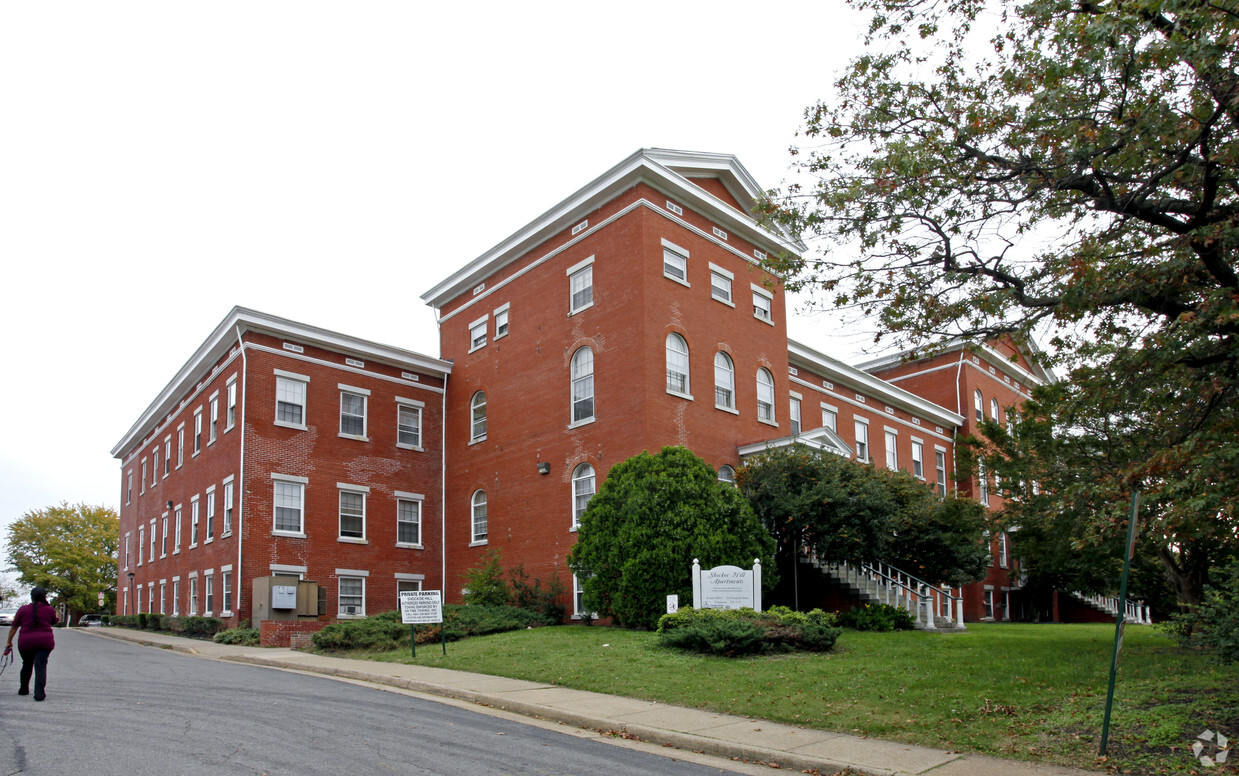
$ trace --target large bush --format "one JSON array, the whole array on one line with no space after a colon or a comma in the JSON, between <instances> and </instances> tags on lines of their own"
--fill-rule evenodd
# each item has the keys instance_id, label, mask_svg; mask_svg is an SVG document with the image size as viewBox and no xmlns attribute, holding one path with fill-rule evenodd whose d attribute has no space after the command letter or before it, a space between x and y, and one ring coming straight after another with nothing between
<instances>
[{"instance_id":1,"label":"large bush","mask_svg":"<svg viewBox=\"0 0 1239 776\"><path fill-rule=\"evenodd\" d=\"M840 617L840 625L862 631L889 632L899 630L912 630L915 625L915 617L903 608L886 604L867 604L854 608Z\"/></svg>"},{"instance_id":2,"label":"large bush","mask_svg":"<svg viewBox=\"0 0 1239 776\"><path fill-rule=\"evenodd\" d=\"M1213 650L1220 661L1227 664L1239 661L1239 562L1233 562L1224 568L1212 570L1211 576L1215 582L1204 587L1202 603L1194 610L1175 615L1161 627L1184 646L1200 646Z\"/></svg>"},{"instance_id":3,"label":"large bush","mask_svg":"<svg viewBox=\"0 0 1239 776\"><path fill-rule=\"evenodd\" d=\"M724 610L686 609L660 617L658 625L659 640L666 646L729 657L794 650L813 651L830 651L841 632L835 625L835 616L817 609L807 613L796 612L784 607L772 607L768 612L757 612L751 609Z\"/></svg>"},{"instance_id":4,"label":"large bush","mask_svg":"<svg viewBox=\"0 0 1239 776\"><path fill-rule=\"evenodd\" d=\"M415 626L417 644L441 640L441 626L447 641L454 641L464 638L546 625L551 624L544 615L510 606L455 605L449 604L443 607L444 624ZM389 611L359 620L349 620L332 623L313 635L312 640L316 648L326 650L353 650L388 651L409 646L409 626L402 623L399 612Z\"/></svg>"},{"instance_id":5,"label":"large bush","mask_svg":"<svg viewBox=\"0 0 1239 776\"><path fill-rule=\"evenodd\" d=\"M627 627L654 628L665 609L666 595L674 594L691 601L691 566L696 558L704 568L720 565L750 566L757 557L764 563L763 583L772 588L776 574L773 566L774 542L737 489L719 481L712 467L683 447L667 447L654 456L646 452L615 465L581 517L577 541L567 561L582 583L585 608Z\"/></svg>"}]
</instances>

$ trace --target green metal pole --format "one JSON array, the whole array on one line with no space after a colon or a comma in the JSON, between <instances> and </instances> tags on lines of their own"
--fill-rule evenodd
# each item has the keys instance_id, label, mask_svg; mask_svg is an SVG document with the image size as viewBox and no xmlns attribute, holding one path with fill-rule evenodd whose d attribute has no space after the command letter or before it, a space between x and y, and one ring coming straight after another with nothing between
<instances>
[{"instance_id":1,"label":"green metal pole","mask_svg":"<svg viewBox=\"0 0 1239 776\"><path fill-rule=\"evenodd\" d=\"M415 624L410 624L411 653L411 655L414 659L416 657L416 653Z\"/></svg>"},{"instance_id":2,"label":"green metal pole","mask_svg":"<svg viewBox=\"0 0 1239 776\"><path fill-rule=\"evenodd\" d=\"M445 623L441 618L440 623L441 639L442 645L443 655L446 656L446 640Z\"/></svg>"},{"instance_id":3,"label":"green metal pole","mask_svg":"<svg viewBox=\"0 0 1239 776\"><path fill-rule=\"evenodd\" d=\"M1121 580L1119 600L1119 610L1116 620L1116 632L1107 695L1099 755L1105 756L1107 749L1111 714L1118 662L1126 619L1126 594L1132 556L1134 549L1139 498L1139 489L1133 491L1123 569Z\"/></svg>"}]
</instances>

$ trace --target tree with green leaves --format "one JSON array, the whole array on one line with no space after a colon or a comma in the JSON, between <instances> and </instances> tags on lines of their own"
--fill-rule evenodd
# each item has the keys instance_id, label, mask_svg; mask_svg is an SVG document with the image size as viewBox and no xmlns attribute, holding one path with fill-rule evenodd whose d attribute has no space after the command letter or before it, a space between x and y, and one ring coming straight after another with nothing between
<instances>
[{"instance_id":1,"label":"tree with green leaves","mask_svg":"<svg viewBox=\"0 0 1239 776\"><path fill-rule=\"evenodd\" d=\"M718 481L716 472L705 462L683 447L668 447L655 454L644 452L614 466L582 514L575 544L566 561L581 581L586 608L625 627L654 628L665 610L666 595L677 594L684 603L692 600L691 567L696 558L704 569L724 564L748 568L756 558L763 562L763 586L771 588L776 580L773 566L774 542L735 486Z\"/></svg>"},{"instance_id":2,"label":"tree with green leaves","mask_svg":"<svg viewBox=\"0 0 1239 776\"><path fill-rule=\"evenodd\" d=\"M115 607L119 521L116 511L106 506L73 505L63 502L58 506L29 511L8 527L8 558L23 585L45 587L58 604L65 604L73 611L97 611L99 593L105 593L105 606Z\"/></svg>"},{"instance_id":3,"label":"tree with green leaves","mask_svg":"<svg viewBox=\"0 0 1239 776\"><path fill-rule=\"evenodd\" d=\"M929 347L946 339L1047 338L1046 362L1065 374L1067 387L1040 391L1037 421L1045 437L1027 449L1057 448L1041 480L1055 498L1024 502L1020 520L1028 520L1031 506L1068 498L1081 541L1104 543L1118 530L1131 489L1142 488L1141 531L1157 536L1160 557L1186 602L1197 600L1212 555L1235 544L1235 510L1239 500L1239 402L1239 12L1233 3L1199 0L850 0L872 15L865 51L840 75L831 98L807 109L802 166L817 181L770 197L764 215L804 238L827 244L803 256L770 256L768 266L783 275L789 289L815 292L819 302L879 317L884 336L904 347Z\"/></svg>"}]
</instances>

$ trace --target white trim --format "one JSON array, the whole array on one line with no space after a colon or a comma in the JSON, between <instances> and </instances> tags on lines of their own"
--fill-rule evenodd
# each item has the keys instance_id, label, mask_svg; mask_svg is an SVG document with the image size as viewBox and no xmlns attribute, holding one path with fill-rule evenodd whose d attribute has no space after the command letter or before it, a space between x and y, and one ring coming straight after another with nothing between
<instances>
[{"instance_id":1,"label":"white trim","mask_svg":"<svg viewBox=\"0 0 1239 776\"><path fill-rule=\"evenodd\" d=\"M273 472L269 473L272 481L284 481L298 483L305 485L309 482L308 477L289 475Z\"/></svg>"},{"instance_id":2,"label":"white trim","mask_svg":"<svg viewBox=\"0 0 1239 776\"><path fill-rule=\"evenodd\" d=\"M367 494L371 491L368 486L337 482L336 485L338 489L364 493Z\"/></svg>"},{"instance_id":3,"label":"white trim","mask_svg":"<svg viewBox=\"0 0 1239 776\"><path fill-rule=\"evenodd\" d=\"M565 275L569 277L585 267L592 265L595 261L595 256L592 255L587 258L570 267L565 271Z\"/></svg>"},{"instance_id":4,"label":"white trim","mask_svg":"<svg viewBox=\"0 0 1239 776\"><path fill-rule=\"evenodd\" d=\"M308 566L304 566L281 564L273 564L269 564L269 570L273 575L308 574Z\"/></svg>"},{"instance_id":5,"label":"white trim","mask_svg":"<svg viewBox=\"0 0 1239 776\"><path fill-rule=\"evenodd\" d=\"M394 402L400 404L411 406L420 409L424 409L426 405L422 401L396 396L394 398Z\"/></svg>"},{"instance_id":6,"label":"white trim","mask_svg":"<svg viewBox=\"0 0 1239 776\"><path fill-rule=\"evenodd\" d=\"M396 498L407 500L424 501L426 497L424 494L400 491L394 491L393 494Z\"/></svg>"},{"instance_id":7,"label":"white trim","mask_svg":"<svg viewBox=\"0 0 1239 776\"><path fill-rule=\"evenodd\" d=\"M300 381L305 383L309 383L311 378L309 376L291 372L277 368L272 371L278 377L283 377Z\"/></svg>"},{"instance_id":8,"label":"white trim","mask_svg":"<svg viewBox=\"0 0 1239 776\"><path fill-rule=\"evenodd\" d=\"M368 577L370 572L365 570L343 569L337 568L334 573L338 576L361 577Z\"/></svg>"},{"instance_id":9,"label":"white trim","mask_svg":"<svg viewBox=\"0 0 1239 776\"><path fill-rule=\"evenodd\" d=\"M427 577L423 574L396 572L394 574L394 579L401 581L424 581Z\"/></svg>"},{"instance_id":10,"label":"white trim","mask_svg":"<svg viewBox=\"0 0 1239 776\"><path fill-rule=\"evenodd\" d=\"M339 390L362 395L369 397L372 392L368 389L362 388L342 383L338 383L337 386Z\"/></svg>"}]
</instances>

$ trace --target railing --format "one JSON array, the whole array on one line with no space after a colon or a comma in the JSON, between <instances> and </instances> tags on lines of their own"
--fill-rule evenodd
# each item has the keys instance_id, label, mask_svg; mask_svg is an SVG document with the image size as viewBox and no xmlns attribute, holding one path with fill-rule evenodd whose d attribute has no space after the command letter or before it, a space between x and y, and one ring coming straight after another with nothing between
<instances>
[{"instance_id":1,"label":"railing","mask_svg":"<svg viewBox=\"0 0 1239 776\"><path fill-rule=\"evenodd\" d=\"M925 630L936 629L935 615L953 623L956 628L964 628L963 602L962 595L951 588L935 586L886 563L872 563L852 564L844 562L824 565L844 579L864 579L868 581L871 594L876 595L881 603L902 607L914 615L919 626Z\"/></svg>"},{"instance_id":2,"label":"railing","mask_svg":"<svg viewBox=\"0 0 1239 776\"><path fill-rule=\"evenodd\" d=\"M1104 611L1117 615L1123 605L1117 596L1105 596L1093 594L1073 593L1074 596ZM1125 621L1137 624L1152 624L1150 607L1139 601L1130 600L1126 601L1124 609Z\"/></svg>"}]
</instances>

